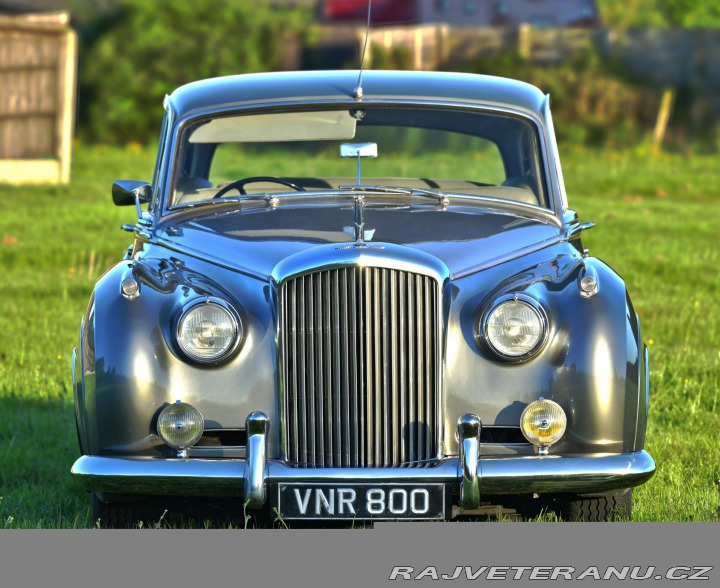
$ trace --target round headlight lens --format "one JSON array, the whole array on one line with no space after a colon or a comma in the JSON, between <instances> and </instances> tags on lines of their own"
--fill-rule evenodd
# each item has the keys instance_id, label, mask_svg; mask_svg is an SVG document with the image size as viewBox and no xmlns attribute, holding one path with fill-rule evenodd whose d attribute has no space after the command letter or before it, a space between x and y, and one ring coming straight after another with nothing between
<instances>
[{"instance_id":1,"label":"round headlight lens","mask_svg":"<svg viewBox=\"0 0 720 588\"><path fill-rule=\"evenodd\" d=\"M159 415L157 423L158 433L165 443L176 449L184 449L192 446L199 440L203 433L204 423L203 418L199 411L189 404L181 402L177 402L164 408Z\"/></svg>"},{"instance_id":2,"label":"round headlight lens","mask_svg":"<svg viewBox=\"0 0 720 588\"><path fill-rule=\"evenodd\" d=\"M178 343L184 353L193 360L204 363L210 363L219 361L231 353L239 339L241 335L239 323L232 312L220 304L210 301L192 307L184 312L178 323L177 334Z\"/></svg>"},{"instance_id":3,"label":"round headlight lens","mask_svg":"<svg viewBox=\"0 0 720 588\"><path fill-rule=\"evenodd\" d=\"M485 322L485 336L488 343L493 350L502 356L512 358L520 358L537 351L544 341L546 332L546 321L540 310L524 299L513 298L499 304L490 311Z\"/></svg>"},{"instance_id":4,"label":"round headlight lens","mask_svg":"<svg viewBox=\"0 0 720 588\"><path fill-rule=\"evenodd\" d=\"M566 430L567 420L564 410L554 401L542 399L531 403L524 409L520 421L521 430L526 439L533 444L539 446L549 446L560 440Z\"/></svg>"}]
</instances>

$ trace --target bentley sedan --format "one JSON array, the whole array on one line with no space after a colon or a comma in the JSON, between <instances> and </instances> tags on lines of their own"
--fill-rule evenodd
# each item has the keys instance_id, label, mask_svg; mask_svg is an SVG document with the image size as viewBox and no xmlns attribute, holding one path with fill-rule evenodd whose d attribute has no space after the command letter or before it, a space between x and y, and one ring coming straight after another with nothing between
<instances>
[{"instance_id":1,"label":"bentley sedan","mask_svg":"<svg viewBox=\"0 0 720 588\"><path fill-rule=\"evenodd\" d=\"M71 469L76 480L92 495L92 517L104 527L132 526L166 512L192 517L222 512L235 516L323 525L328 521L443 520L501 512L524 518L551 507L565 520L631 519L632 488L651 478L656 464L644 449L649 393L648 356L636 314L621 277L583 247L583 232L590 227L568 206L547 95L523 82L476 75L422 72L346 71L241 75L190 83L167 96L153 181L117 181L111 190L115 204L135 206L138 222L123 227L134 235L125 257L98 280L81 324L79 344L73 355L73 377L80 456Z\"/></svg>"}]
</instances>

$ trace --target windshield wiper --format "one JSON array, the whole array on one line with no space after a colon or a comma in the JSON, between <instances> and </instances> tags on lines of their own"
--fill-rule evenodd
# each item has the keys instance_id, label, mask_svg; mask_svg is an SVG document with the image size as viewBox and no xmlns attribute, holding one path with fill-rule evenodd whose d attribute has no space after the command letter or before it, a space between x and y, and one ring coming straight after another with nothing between
<instances>
[{"instance_id":1,"label":"windshield wiper","mask_svg":"<svg viewBox=\"0 0 720 588\"><path fill-rule=\"evenodd\" d=\"M441 203L445 205L450 201L448 197L444 192L427 188L410 188L394 186L378 185L367 186L361 185L343 185L338 188L343 190L375 192L398 194L404 194L414 196L421 196L430 197L437 200Z\"/></svg>"},{"instance_id":2,"label":"windshield wiper","mask_svg":"<svg viewBox=\"0 0 720 588\"><path fill-rule=\"evenodd\" d=\"M194 202L188 203L182 207L186 207L191 208L216 204L239 203L255 200L265 200L267 204L272 206L277 204L277 195L282 193L273 194L265 193L259 193L255 194L248 194L232 196L223 196L220 198L211 198Z\"/></svg>"},{"instance_id":3,"label":"windshield wiper","mask_svg":"<svg viewBox=\"0 0 720 588\"><path fill-rule=\"evenodd\" d=\"M437 200L444 205L447 205L449 202L449 198L447 194L441 191L437 190L422 188L415 188L411 190L411 195L418 196L425 196L433 198Z\"/></svg>"},{"instance_id":4,"label":"windshield wiper","mask_svg":"<svg viewBox=\"0 0 720 588\"><path fill-rule=\"evenodd\" d=\"M413 191L408 188L380 185L342 185L337 188L342 190L385 193L404 194L410 195Z\"/></svg>"}]
</instances>

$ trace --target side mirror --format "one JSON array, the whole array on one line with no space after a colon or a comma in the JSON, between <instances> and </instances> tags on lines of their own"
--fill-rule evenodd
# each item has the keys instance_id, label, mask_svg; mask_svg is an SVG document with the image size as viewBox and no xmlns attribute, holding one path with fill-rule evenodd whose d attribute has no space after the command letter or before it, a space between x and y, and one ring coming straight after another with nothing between
<instances>
[{"instance_id":1,"label":"side mirror","mask_svg":"<svg viewBox=\"0 0 720 588\"><path fill-rule=\"evenodd\" d=\"M127 180L121 180L113 183L112 190L112 196L114 204L118 206L132 205L150 201L152 196L152 187L147 182Z\"/></svg>"}]
</instances>

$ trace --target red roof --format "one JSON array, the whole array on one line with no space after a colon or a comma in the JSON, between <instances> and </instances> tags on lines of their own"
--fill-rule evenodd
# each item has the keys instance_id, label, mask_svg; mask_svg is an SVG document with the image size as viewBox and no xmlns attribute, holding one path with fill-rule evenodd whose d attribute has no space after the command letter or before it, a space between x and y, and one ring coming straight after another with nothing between
<instances>
[{"instance_id":1,"label":"red roof","mask_svg":"<svg viewBox=\"0 0 720 588\"><path fill-rule=\"evenodd\" d=\"M372 5L371 14L371 22L378 24L387 23L410 22L416 21L415 4L414 0L370 0ZM324 0L324 15L326 19L331 20L349 21L366 20L367 16L368 0Z\"/></svg>"}]
</instances>

